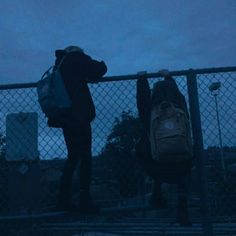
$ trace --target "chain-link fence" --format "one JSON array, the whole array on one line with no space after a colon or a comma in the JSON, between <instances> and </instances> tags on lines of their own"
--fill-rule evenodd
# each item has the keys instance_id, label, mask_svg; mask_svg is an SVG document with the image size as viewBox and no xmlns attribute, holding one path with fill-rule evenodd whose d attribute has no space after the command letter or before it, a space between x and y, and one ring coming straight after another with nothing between
<instances>
[{"instance_id":1,"label":"chain-link fence","mask_svg":"<svg viewBox=\"0 0 236 236\"><path fill-rule=\"evenodd\" d=\"M236 174L236 124L236 72L230 72L228 73L219 73L199 75L198 78L198 84L200 108L201 114L204 148L207 160L206 161L207 178L208 180L207 185L209 193L209 200L210 212L212 217L221 217L226 221L230 222L235 221L236 203L236 192L235 188Z\"/></svg>"},{"instance_id":2,"label":"chain-link fence","mask_svg":"<svg viewBox=\"0 0 236 236\"><path fill-rule=\"evenodd\" d=\"M6 85L0 87L0 192L0 211L3 218L12 215L21 215L48 212L55 203L62 169L67 153L61 129L49 128L46 119L41 111L37 101L36 84L27 84L23 85ZM203 143L201 160L193 169L193 181L190 196L190 214L192 218L206 223L204 233L211 228L211 223L219 221L232 223L236 221L236 193L234 188L236 181L236 101L236 68L219 68L217 69L208 69L171 72L186 100L191 112L193 127L195 122L193 118L197 111L198 104L191 100L193 86L192 81L197 75L198 93L202 133ZM100 206L108 208L135 208L146 206L148 197L151 191L151 181L145 174L133 151L135 144L140 137L140 124L137 117L136 96L136 83L137 75L107 77L97 84L91 84L90 88L94 101L97 115L95 120L92 124L93 132L93 171L92 194ZM176 192L172 186L166 185L164 189L167 200L171 203L168 212L161 214L162 219L172 218L176 202ZM142 211L141 213L123 213L124 217L153 217L152 213ZM161 79L158 73L144 75L149 79L150 88L156 81ZM75 181L73 187L73 197L76 201L78 197L77 176L75 173ZM201 206L209 207L209 211L200 210ZM194 139L199 139L198 135L193 132ZM199 173L203 178L199 179Z\"/></svg>"}]
</instances>

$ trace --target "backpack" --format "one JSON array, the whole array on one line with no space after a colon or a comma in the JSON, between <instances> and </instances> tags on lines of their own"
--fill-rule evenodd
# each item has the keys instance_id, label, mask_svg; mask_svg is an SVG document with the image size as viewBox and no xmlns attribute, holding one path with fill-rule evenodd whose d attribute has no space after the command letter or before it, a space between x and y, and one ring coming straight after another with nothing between
<instances>
[{"instance_id":1,"label":"backpack","mask_svg":"<svg viewBox=\"0 0 236 236\"><path fill-rule=\"evenodd\" d=\"M45 115L47 118L56 119L54 118L59 118L66 110L67 109L71 107L71 101L65 87L64 82L61 75L60 68L61 65L64 58L63 58L57 68L51 67L42 75L41 80L38 81L37 86L38 101L40 105L42 111Z\"/></svg>"},{"instance_id":2,"label":"backpack","mask_svg":"<svg viewBox=\"0 0 236 236\"><path fill-rule=\"evenodd\" d=\"M188 119L185 113L182 109L176 107L173 103L169 102L163 102L158 106L154 106L151 112L150 139L152 158L158 161L165 162L169 162L184 161L192 158L192 149L191 140L190 127Z\"/></svg>"}]
</instances>

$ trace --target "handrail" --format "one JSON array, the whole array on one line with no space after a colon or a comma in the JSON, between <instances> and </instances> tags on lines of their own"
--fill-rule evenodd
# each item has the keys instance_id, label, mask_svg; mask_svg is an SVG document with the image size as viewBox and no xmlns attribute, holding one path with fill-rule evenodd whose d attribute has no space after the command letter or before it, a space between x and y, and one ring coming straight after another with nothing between
<instances>
[{"instance_id":1,"label":"handrail","mask_svg":"<svg viewBox=\"0 0 236 236\"><path fill-rule=\"evenodd\" d=\"M191 73L192 74L208 74L215 73L228 72L232 72L236 71L236 66L231 66L233 67L221 67L213 68L197 69L193 69L174 71L170 71L170 75L173 76L185 76ZM140 74L128 74L130 75L111 76L107 76L100 79L95 82L108 82L115 81L130 80L134 80L140 78ZM34 82L30 83L26 83L6 84L0 85L0 90L20 89L25 88L34 88L37 86L37 82ZM153 73L148 73L142 74L141 78L158 78L163 77L159 72L155 72Z\"/></svg>"}]
</instances>

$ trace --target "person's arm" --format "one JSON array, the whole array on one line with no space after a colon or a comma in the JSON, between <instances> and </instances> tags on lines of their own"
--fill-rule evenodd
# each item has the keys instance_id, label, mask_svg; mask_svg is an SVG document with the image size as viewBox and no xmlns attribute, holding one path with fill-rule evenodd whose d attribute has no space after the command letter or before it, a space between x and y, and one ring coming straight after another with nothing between
<instances>
[{"instance_id":1,"label":"person's arm","mask_svg":"<svg viewBox=\"0 0 236 236\"><path fill-rule=\"evenodd\" d=\"M142 123L143 123L144 127L149 131L150 121L150 112L151 106L150 108L151 93L149 85L147 79L141 78L137 80L137 85L136 98L138 113Z\"/></svg>"},{"instance_id":2,"label":"person's arm","mask_svg":"<svg viewBox=\"0 0 236 236\"><path fill-rule=\"evenodd\" d=\"M83 56L83 63L86 69L87 79L88 82L96 82L96 80L100 78L104 75L105 75L107 71L107 67L104 61L98 61L93 59L89 56L85 54Z\"/></svg>"},{"instance_id":3,"label":"person's arm","mask_svg":"<svg viewBox=\"0 0 236 236\"><path fill-rule=\"evenodd\" d=\"M107 72L107 68L104 62L102 60L101 62L94 60L89 56L84 53L78 52L73 52L66 54L63 60L61 68L62 69L62 73L68 78L72 79L75 86L76 86L76 83L80 84L82 82L95 82L100 78Z\"/></svg>"},{"instance_id":4,"label":"person's arm","mask_svg":"<svg viewBox=\"0 0 236 236\"><path fill-rule=\"evenodd\" d=\"M163 76L165 80L174 80L170 74L170 73L167 69L163 69L159 71L160 75Z\"/></svg>"}]
</instances>

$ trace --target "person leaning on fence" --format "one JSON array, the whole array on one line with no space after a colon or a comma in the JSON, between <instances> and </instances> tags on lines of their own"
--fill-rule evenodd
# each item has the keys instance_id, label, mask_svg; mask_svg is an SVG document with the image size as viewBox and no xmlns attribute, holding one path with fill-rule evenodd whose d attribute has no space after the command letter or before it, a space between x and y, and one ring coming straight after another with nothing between
<instances>
[{"instance_id":1,"label":"person leaning on fence","mask_svg":"<svg viewBox=\"0 0 236 236\"><path fill-rule=\"evenodd\" d=\"M95 108L87 83L92 82L101 77L107 72L107 67L103 61L100 62L92 59L92 58L84 53L82 49L76 46L70 46L62 50L56 50L55 53L56 58L55 63L55 69L60 64L60 71L67 91L72 103L71 107L67 111L61 119L56 119L48 120L48 125L53 127L58 126L62 128L68 154L61 179L57 206L57 210L75 211L79 211L83 213L98 213L100 208L93 203L90 193L91 171L91 164L92 160L91 151L91 123L95 117ZM71 201L71 188L73 175L78 163L80 160L80 168L79 177L80 181L79 190L79 203L76 207Z\"/></svg>"},{"instance_id":2,"label":"person leaning on fence","mask_svg":"<svg viewBox=\"0 0 236 236\"><path fill-rule=\"evenodd\" d=\"M188 153L186 158L182 158L178 153L166 154L160 159L154 159L153 148L151 144L152 140L151 135L154 129L151 125L154 108L160 108L160 105L164 107L174 103L175 108L180 108L186 115L188 120L189 118L186 102L184 97L180 92L174 80L170 75L166 69L159 72L164 76L164 81L160 81L155 84L152 93L151 92L147 79L140 77L137 82L137 106L140 119L144 127L145 132L136 147L136 154L141 161L148 175L154 179L153 191L149 202L153 207L158 208L166 207L166 201L162 194L161 184L165 182L179 185L178 186L178 199L176 221L182 225L191 225L188 214L187 201L187 195L189 187L192 164L192 155ZM157 147L157 149L161 147Z\"/></svg>"}]
</instances>

